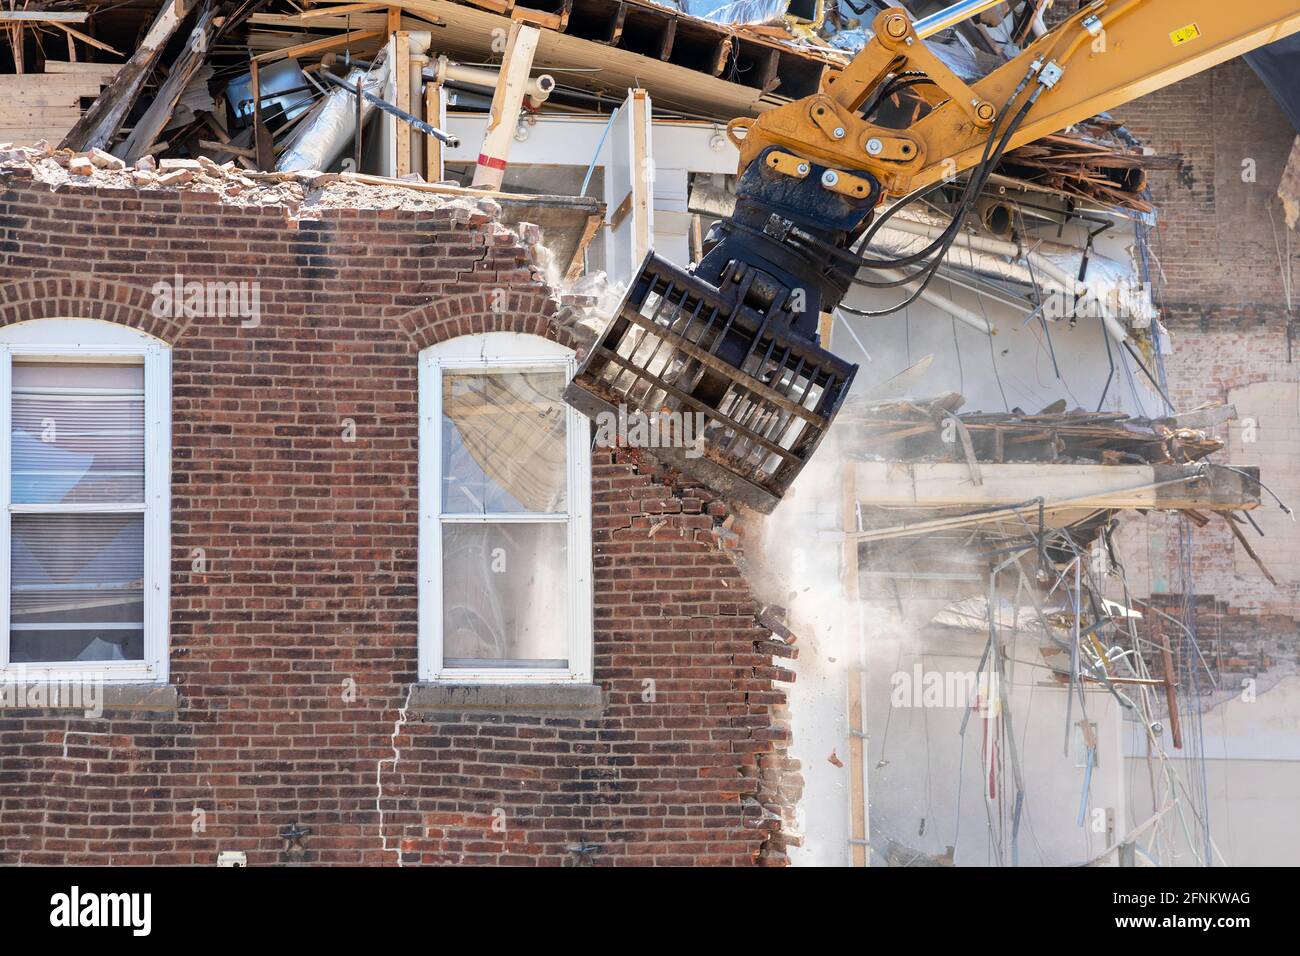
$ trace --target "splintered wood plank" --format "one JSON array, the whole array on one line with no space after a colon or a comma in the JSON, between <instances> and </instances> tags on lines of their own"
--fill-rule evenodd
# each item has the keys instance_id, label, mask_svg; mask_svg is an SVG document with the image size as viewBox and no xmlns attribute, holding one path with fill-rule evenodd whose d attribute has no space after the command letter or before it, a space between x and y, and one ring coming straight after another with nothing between
<instances>
[{"instance_id":1,"label":"splintered wood plank","mask_svg":"<svg viewBox=\"0 0 1300 956\"><path fill-rule=\"evenodd\" d=\"M121 67L108 87L61 141L60 146L80 151L106 147L139 96L145 79L156 63L163 48L177 30L183 17L184 8L180 0L172 0L160 8L147 33L128 61Z\"/></svg>"},{"instance_id":2,"label":"splintered wood plank","mask_svg":"<svg viewBox=\"0 0 1300 956\"><path fill-rule=\"evenodd\" d=\"M136 122L129 136L113 150L114 154L131 165L149 152L170 119L178 101L193 78L206 61L208 45L214 28L215 7L209 4L204 6L193 29L193 35L202 39L202 43L191 41L172 64L170 71L143 115Z\"/></svg>"}]
</instances>

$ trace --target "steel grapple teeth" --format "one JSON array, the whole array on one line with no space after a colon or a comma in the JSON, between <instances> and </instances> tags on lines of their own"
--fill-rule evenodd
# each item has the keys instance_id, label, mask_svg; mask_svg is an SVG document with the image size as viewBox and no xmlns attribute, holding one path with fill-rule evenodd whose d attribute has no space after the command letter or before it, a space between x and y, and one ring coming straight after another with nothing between
<instances>
[{"instance_id":1,"label":"steel grapple teeth","mask_svg":"<svg viewBox=\"0 0 1300 956\"><path fill-rule=\"evenodd\" d=\"M771 306L760 311L745 300L766 277L757 270L737 269L717 287L650 253L645 259L622 304L577 371L564 396L567 402L590 417L620 424L618 435L623 444L636 445L649 434L652 453L719 493L767 513L773 510L825 435L850 386L856 367L836 357L799 332L789 296L771 297L770 290L761 290ZM628 422L649 424L648 428L625 427Z\"/></svg>"}]
</instances>

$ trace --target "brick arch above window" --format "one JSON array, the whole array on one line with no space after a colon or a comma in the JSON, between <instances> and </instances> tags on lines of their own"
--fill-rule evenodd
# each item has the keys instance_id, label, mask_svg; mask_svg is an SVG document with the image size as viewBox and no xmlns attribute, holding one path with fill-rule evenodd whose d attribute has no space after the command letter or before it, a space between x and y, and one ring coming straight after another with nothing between
<instances>
[{"instance_id":1,"label":"brick arch above window","mask_svg":"<svg viewBox=\"0 0 1300 956\"><path fill-rule=\"evenodd\" d=\"M159 318L152 313L153 293L147 288L90 277L33 278L0 285L0 327L37 319L62 318L96 319L136 329L172 345L184 332L184 324L169 318Z\"/></svg>"},{"instance_id":2,"label":"brick arch above window","mask_svg":"<svg viewBox=\"0 0 1300 956\"><path fill-rule=\"evenodd\" d=\"M495 290L490 286L485 286L478 291L439 297L400 316L397 321L419 350L464 335L473 335L491 332L515 332L535 335L576 350L579 344L567 327L558 320L558 305L545 289L503 287L499 300L494 300Z\"/></svg>"}]
</instances>

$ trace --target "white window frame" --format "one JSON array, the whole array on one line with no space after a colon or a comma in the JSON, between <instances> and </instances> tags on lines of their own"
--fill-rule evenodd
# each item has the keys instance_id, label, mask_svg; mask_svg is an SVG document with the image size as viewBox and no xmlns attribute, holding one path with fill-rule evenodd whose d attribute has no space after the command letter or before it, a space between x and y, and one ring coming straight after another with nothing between
<instances>
[{"instance_id":1,"label":"white window frame","mask_svg":"<svg viewBox=\"0 0 1300 956\"><path fill-rule=\"evenodd\" d=\"M567 668L447 668L443 666L442 542L442 374L444 370L490 372L554 367L571 379L576 361L571 349L534 335L511 332L491 332L458 337L427 348L419 354L419 560L418 615L419 680L426 682L512 684L517 683L591 683L592 677L591 467L588 419L566 405L569 586ZM536 521L537 514L522 513L517 516L457 516L457 521L481 520L485 523Z\"/></svg>"},{"instance_id":2,"label":"white window frame","mask_svg":"<svg viewBox=\"0 0 1300 956\"><path fill-rule=\"evenodd\" d=\"M20 672L27 681L90 679L117 682L164 684L168 681L170 536L171 395L171 357L168 345L140 331L106 321L75 318L47 318L17 323L0 329L0 477L0 573L0 675ZM145 418L145 480L143 501L137 506L84 506L85 511L97 513L108 511L139 512L144 514L143 620L144 656L142 661L79 661L39 663L10 663L11 521L14 514L70 512L69 506L11 503L12 435L12 368L15 360L70 363L141 362L144 368Z\"/></svg>"}]
</instances>

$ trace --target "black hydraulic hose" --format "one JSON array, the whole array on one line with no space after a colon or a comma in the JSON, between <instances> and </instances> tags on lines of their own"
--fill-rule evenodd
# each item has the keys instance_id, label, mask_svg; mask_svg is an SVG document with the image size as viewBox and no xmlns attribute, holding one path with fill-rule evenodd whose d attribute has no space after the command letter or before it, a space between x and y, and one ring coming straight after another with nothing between
<instances>
[{"instance_id":1,"label":"black hydraulic hose","mask_svg":"<svg viewBox=\"0 0 1300 956\"><path fill-rule=\"evenodd\" d=\"M1010 134L1018 125L1028 107L1035 102L1043 87L1038 87L1027 102L1010 122L1008 135L1004 136L995 156L991 157L991 151L998 138L999 129L1010 109L1035 74L1030 70L1006 101L985 144L984 151L964 189L959 209L965 210L974 204L983 185L1000 155ZM911 194L892 206L870 226L859 245L859 250L867 248L877 231L894 215L903 208L940 187L943 183L937 183ZM884 268L896 268L920 261L945 243L948 230L917 253L894 260L872 260L864 258L863 265ZM954 235L961 224L955 215L949 229Z\"/></svg>"},{"instance_id":2,"label":"black hydraulic hose","mask_svg":"<svg viewBox=\"0 0 1300 956\"><path fill-rule=\"evenodd\" d=\"M890 260L871 259L826 243L824 251L861 268L900 268L926 258L929 252L941 249L940 257L951 245L960 229L969 210L977 199L988 174L981 166L972 176L961 202L944 232L919 253ZM986 163L990 170L1002 156L1011 137L1022 122L1026 113L1032 107L1037 93L1021 106L1006 128L996 149ZM874 233L874 227L859 244L859 248L870 240ZM869 286L876 284L869 280L854 280ZM923 191L910 195L909 200L924 194ZM891 282L882 284L881 288L899 284ZM891 207L891 213L902 204ZM971 191L972 184L978 187L975 191ZM883 223L883 217L876 225Z\"/></svg>"},{"instance_id":3,"label":"black hydraulic hose","mask_svg":"<svg viewBox=\"0 0 1300 956\"><path fill-rule=\"evenodd\" d=\"M889 315L909 306L921 296L937 274L943 258L954 241L962 223L973 202L964 196L963 201L948 228L939 238L944 241L939 252L925 267L908 277L909 282L924 274L921 284L907 298L882 310L861 310L842 305L840 309L852 315L871 318ZM1000 158L1010 139L1044 87L1040 86L1021 107L1009 124L992 156L987 158L988 168L992 168ZM982 175L973 175L968 187L978 179L980 189L989 174L982 170ZM978 189L973 195L978 197ZM907 284L899 281L899 285Z\"/></svg>"}]
</instances>

